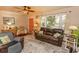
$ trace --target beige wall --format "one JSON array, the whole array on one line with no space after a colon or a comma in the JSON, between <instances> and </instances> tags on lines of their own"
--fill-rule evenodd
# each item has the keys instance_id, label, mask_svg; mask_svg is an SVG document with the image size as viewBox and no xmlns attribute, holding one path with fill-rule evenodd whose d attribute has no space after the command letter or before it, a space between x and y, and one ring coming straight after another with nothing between
<instances>
[{"instance_id":1,"label":"beige wall","mask_svg":"<svg viewBox=\"0 0 79 59\"><path fill-rule=\"evenodd\" d=\"M74 25L79 26L79 7L77 6L73 6L75 7L69 7L57 10L53 11L51 9L50 12L39 13L33 14L36 16L37 15L41 15L39 16L44 15L53 14L62 13L66 13L67 14L67 18L65 22L65 30L68 31L69 30L69 26ZM68 11L73 11L71 13Z\"/></svg>"},{"instance_id":2,"label":"beige wall","mask_svg":"<svg viewBox=\"0 0 79 59\"><path fill-rule=\"evenodd\" d=\"M23 26L27 28L28 27L28 23L27 16L26 15L14 12L6 11L0 11L0 31L3 25L4 25L3 22L3 17L15 17L15 25L18 26Z\"/></svg>"},{"instance_id":3,"label":"beige wall","mask_svg":"<svg viewBox=\"0 0 79 59\"><path fill-rule=\"evenodd\" d=\"M52 13L59 13L66 12L67 16L65 23L65 30L68 31L69 30L69 26L74 26L72 25L79 26L79 7L69 7L67 8L61 9L54 12ZM69 12L70 11L72 12Z\"/></svg>"}]
</instances>

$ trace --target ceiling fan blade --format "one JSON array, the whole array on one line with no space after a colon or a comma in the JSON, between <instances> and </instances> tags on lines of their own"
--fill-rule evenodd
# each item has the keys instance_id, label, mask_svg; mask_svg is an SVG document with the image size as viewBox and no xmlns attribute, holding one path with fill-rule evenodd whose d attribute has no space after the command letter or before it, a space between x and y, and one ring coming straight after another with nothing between
<instances>
[{"instance_id":1,"label":"ceiling fan blade","mask_svg":"<svg viewBox=\"0 0 79 59\"><path fill-rule=\"evenodd\" d=\"M21 13L28 12L25 14L29 14L31 12L36 12L30 8L32 7L27 6L23 6L21 7L14 7L19 11L16 11Z\"/></svg>"},{"instance_id":2,"label":"ceiling fan blade","mask_svg":"<svg viewBox=\"0 0 79 59\"><path fill-rule=\"evenodd\" d=\"M22 10L26 10L27 7L26 6L22 7L25 9Z\"/></svg>"},{"instance_id":3,"label":"ceiling fan blade","mask_svg":"<svg viewBox=\"0 0 79 59\"><path fill-rule=\"evenodd\" d=\"M36 12L33 10L27 10L30 12Z\"/></svg>"},{"instance_id":4,"label":"ceiling fan blade","mask_svg":"<svg viewBox=\"0 0 79 59\"><path fill-rule=\"evenodd\" d=\"M22 8L17 7L13 7L17 9L21 9L22 11Z\"/></svg>"}]
</instances>

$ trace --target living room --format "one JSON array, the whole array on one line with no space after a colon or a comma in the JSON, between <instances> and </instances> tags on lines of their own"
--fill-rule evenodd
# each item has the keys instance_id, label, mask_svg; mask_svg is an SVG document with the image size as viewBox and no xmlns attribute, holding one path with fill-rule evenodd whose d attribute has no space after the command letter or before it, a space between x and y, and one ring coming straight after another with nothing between
<instances>
[{"instance_id":1,"label":"living room","mask_svg":"<svg viewBox=\"0 0 79 59\"><path fill-rule=\"evenodd\" d=\"M19 52L24 53L70 53L68 52L72 53L79 52L78 49L78 44L79 42L75 42L75 43L74 45L74 40L77 39L79 39L79 35L78 31L79 32L78 28L79 26L79 15L78 17L79 13L79 7L77 6L1 6L0 9L0 33L1 31L0 36L1 38L5 36L4 34L8 35L7 31L8 32L12 32L13 36L15 36L15 37L14 42L9 42L11 41L9 40L8 44L7 42L3 42L3 40L0 41L1 42L0 45L0 52L6 53L5 52L11 53L15 53ZM15 41L21 41L18 44ZM67 41L67 39L70 39L70 41ZM77 33L78 33L78 37L77 38ZM12 38L10 34L9 36L11 37L10 40L11 38ZM71 42L71 43L68 42L72 41ZM10 37L6 37L8 38ZM21 46L20 44L21 42ZM19 38L16 38L17 37Z\"/></svg>"}]
</instances>

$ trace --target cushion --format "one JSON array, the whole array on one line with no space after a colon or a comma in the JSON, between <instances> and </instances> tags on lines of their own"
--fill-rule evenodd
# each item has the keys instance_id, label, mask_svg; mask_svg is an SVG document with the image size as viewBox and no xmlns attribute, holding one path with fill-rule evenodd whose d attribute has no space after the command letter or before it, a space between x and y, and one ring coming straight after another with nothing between
<instances>
[{"instance_id":1,"label":"cushion","mask_svg":"<svg viewBox=\"0 0 79 59\"><path fill-rule=\"evenodd\" d=\"M51 35L52 37L53 34L49 32L44 33L47 35Z\"/></svg>"},{"instance_id":2,"label":"cushion","mask_svg":"<svg viewBox=\"0 0 79 59\"><path fill-rule=\"evenodd\" d=\"M39 31L39 34L43 35L43 31Z\"/></svg>"},{"instance_id":3,"label":"cushion","mask_svg":"<svg viewBox=\"0 0 79 59\"><path fill-rule=\"evenodd\" d=\"M59 37L61 34L57 33L56 33L52 36L55 38Z\"/></svg>"},{"instance_id":4,"label":"cushion","mask_svg":"<svg viewBox=\"0 0 79 59\"><path fill-rule=\"evenodd\" d=\"M12 41L10 39L6 34L5 36L1 36L0 39L0 43L2 44L6 44Z\"/></svg>"}]
</instances>

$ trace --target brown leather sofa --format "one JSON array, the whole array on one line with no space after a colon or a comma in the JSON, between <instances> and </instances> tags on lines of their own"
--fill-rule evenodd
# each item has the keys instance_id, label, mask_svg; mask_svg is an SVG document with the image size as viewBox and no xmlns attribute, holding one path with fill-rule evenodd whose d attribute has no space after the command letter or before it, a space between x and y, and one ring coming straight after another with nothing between
<instances>
[{"instance_id":1,"label":"brown leather sofa","mask_svg":"<svg viewBox=\"0 0 79 59\"><path fill-rule=\"evenodd\" d=\"M45 28L41 28L40 31L43 31L43 34L38 33L40 32L35 32L35 38L42 41L52 44L57 45L55 46L60 46L61 48L62 44L62 43L64 35L64 31L61 29L53 29ZM56 37L55 38L55 36L56 36Z\"/></svg>"}]
</instances>

